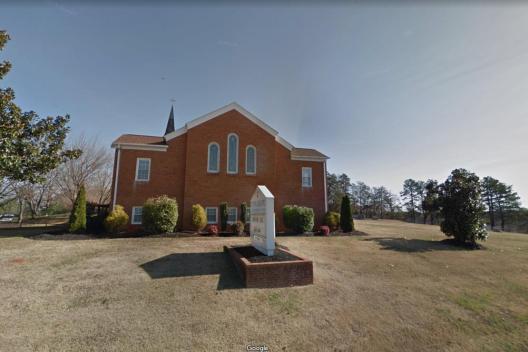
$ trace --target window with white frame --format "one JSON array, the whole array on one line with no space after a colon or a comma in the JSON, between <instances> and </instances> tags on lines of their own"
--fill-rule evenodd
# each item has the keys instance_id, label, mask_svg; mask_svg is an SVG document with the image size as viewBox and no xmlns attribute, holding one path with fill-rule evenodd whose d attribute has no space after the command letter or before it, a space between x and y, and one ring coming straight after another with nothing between
<instances>
[{"instance_id":1,"label":"window with white frame","mask_svg":"<svg viewBox=\"0 0 528 352\"><path fill-rule=\"evenodd\" d=\"M256 149L253 145L248 145L246 148L246 174L253 175L257 174L256 173Z\"/></svg>"},{"instance_id":2,"label":"window with white frame","mask_svg":"<svg viewBox=\"0 0 528 352\"><path fill-rule=\"evenodd\" d=\"M207 220L208 225L209 224L217 224L218 222L218 208L216 207L207 207L205 208Z\"/></svg>"},{"instance_id":3,"label":"window with white frame","mask_svg":"<svg viewBox=\"0 0 528 352\"><path fill-rule=\"evenodd\" d=\"M228 213L227 222L230 224L232 224L236 223L237 219L237 207L228 207L227 212Z\"/></svg>"},{"instance_id":4,"label":"window with white frame","mask_svg":"<svg viewBox=\"0 0 528 352\"><path fill-rule=\"evenodd\" d=\"M213 142L209 144L208 149L208 158L207 171L210 173L218 173L219 171L220 159L220 148L218 144L219 143Z\"/></svg>"},{"instance_id":5,"label":"window with white frame","mask_svg":"<svg viewBox=\"0 0 528 352\"><path fill-rule=\"evenodd\" d=\"M238 148L239 144L238 137L236 134L232 133L228 135L227 144L228 144L227 159L227 172L233 174L239 173L238 172Z\"/></svg>"},{"instance_id":6,"label":"window with white frame","mask_svg":"<svg viewBox=\"0 0 528 352\"><path fill-rule=\"evenodd\" d=\"M246 209L245 220L244 218L245 223L250 223L251 221L251 207L247 207Z\"/></svg>"},{"instance_id":7,"label":"window with white frame","mask_svg":"<svg viewBox=\"0 0 528 352\"><path fill-rule=\"evenodd\" d=\"M150 166L151 160L148 158L137 158L136 169L136 181L149 181L150 173Z\"/></svg>"},{"instance_id":8,"label":"window with white frame","mask_svg":"<svg viewBox=\"0 0 528 352\"><path fill-rule=\"evenodd\" d=\"M302 187L312 187L312 168L310 167L303 167L302 170Z\"/></svg>"},{"instance_id":9,"label":"window with white frame","mask_svg":"<svg viewBox=\"0 0 528 352\"><path fill-rule=\"evenodd\" d=\"M134 224L142 224L142 213L143 207L139 206L136 206L132 208L132 216L131 223Z\"/></svg>"}]
</instances>

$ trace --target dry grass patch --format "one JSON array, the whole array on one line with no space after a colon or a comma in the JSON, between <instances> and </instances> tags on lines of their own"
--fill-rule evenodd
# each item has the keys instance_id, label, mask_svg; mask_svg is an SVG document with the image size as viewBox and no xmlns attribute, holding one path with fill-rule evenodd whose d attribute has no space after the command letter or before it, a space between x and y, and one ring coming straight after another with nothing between
<instances>
[{"instance_id":1,"label":"dry grass patch","mask_svg":"<svg viewBox=\"0 0 528 352\"><path fill-rule=\"evenodd\" d=\"M275 289L243 289L237 275L223 249L223 245L240 245L248 242L247 238L144 238L56 241L12 237L0 239L0 349L8 351L45 351L50 350L83 351L206 350L245 350L246 344L266 344L271 350L340 351L439 351L528 351L528 236L508 233L492 234L485 251L460 250L441 243L444 238L436 226L406 224L395 221L356 221L357 228L369 236L317 237L281 237L277 240L297 254L314 260L315 285Z\"/></svg>"}]
</instances>

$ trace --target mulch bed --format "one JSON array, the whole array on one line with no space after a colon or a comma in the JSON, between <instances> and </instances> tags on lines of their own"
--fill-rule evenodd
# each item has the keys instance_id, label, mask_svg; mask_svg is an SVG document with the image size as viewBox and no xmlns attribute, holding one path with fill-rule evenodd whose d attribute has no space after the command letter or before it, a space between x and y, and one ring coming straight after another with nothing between
<instances>
[{"instance_id":1,"label":"mulch bed","mask_svg":"<svg viewBox=\"0 0 528 352\"><path fill-rule=\"evenodd\" d=\"M283 251L279 248L275 249L275 254L272 256L267 256L263 254L259 251L253 247L249 246L241 247L234 248L238 253L249 261L253 263L272 262L278 262L299 260L299 258L289 253Z\"/></svg>"}]
</instances>

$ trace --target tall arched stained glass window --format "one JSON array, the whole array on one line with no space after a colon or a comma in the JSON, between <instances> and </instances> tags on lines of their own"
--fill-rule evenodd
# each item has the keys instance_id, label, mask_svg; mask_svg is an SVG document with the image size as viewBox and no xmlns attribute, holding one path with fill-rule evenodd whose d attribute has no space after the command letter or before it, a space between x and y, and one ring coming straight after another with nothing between
<instances>
[{"instance_id":1,"label":"tall arched stained glass window","mask_svg":"<svg viewBox=\"0 0 528 352\"><path fill-rule=\"evenodd\" d=\"M220 159L220 151L218 143L214 142L213 142L209 144L208 149L208 160L207 171L213 173L218 173L219 171Z\"/></svg>"},{"instance_id":2,"label":"tall arched stained glass window","mask_svg":"<svg viewBox=\"0 0 528 352\"><path fill-rule=\"evenodd\" d=\"M236 134L232 133L228 135L228 145L227 168L227 172L233 174L238 173L238 148L239 144L238 137Z\"/></svg>"},{"instance_id":3,"label":"tall arched stained glass window","mask_svg":"<svg viewBox=\"0 0 528 352\"><path fill-rule=\"evenodd\" d=\"M253 145L248 145L246 148L246 174L248 174L252 175L256 174L256 149Z\"/></svg>"}]
</instances>

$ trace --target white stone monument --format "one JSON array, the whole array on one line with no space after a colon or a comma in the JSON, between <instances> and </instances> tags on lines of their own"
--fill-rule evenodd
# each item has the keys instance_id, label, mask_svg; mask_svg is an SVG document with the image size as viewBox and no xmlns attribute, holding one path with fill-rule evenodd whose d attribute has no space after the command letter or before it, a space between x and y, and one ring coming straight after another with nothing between
<instances>
[{"instance_id":1,"label":"white stone monument","mask_svg":"<svg viewBox=\"0 0 528 352\"><path fill-rule=\"evenodd\" d=\"M274 255L275 245L275 224L274 201L274 196L265 185L258 185L251 199L250 218L250 233L253 247L268 256Z\"/></svg>"}]
</instances>

